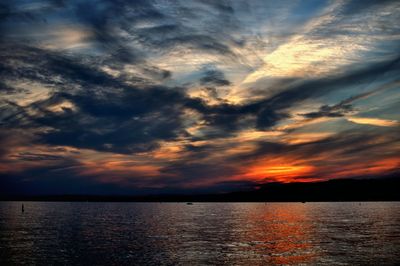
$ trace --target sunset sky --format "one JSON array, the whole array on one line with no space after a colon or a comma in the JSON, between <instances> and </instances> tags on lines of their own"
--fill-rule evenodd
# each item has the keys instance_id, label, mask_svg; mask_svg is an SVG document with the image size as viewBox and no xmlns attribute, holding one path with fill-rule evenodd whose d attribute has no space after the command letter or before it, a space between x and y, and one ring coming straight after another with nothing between
<instances>
[{"instance_id":1,"label":"sunset sky","mask_svg":"<svg viewBox=\"0 0 400 266\"><path fill-rule=\"evenodd\" d=\"M228 1L200 0L196 1L106 0L8 0L0 2L0 193L43 194L87 193L92 194L136 194L182 192L218 192L247 189L266 182L305 182L343 178L380 178L400 171L400 1L329 1L315 0L293 1L236 0Z\"/></svg>"}]
</instances>

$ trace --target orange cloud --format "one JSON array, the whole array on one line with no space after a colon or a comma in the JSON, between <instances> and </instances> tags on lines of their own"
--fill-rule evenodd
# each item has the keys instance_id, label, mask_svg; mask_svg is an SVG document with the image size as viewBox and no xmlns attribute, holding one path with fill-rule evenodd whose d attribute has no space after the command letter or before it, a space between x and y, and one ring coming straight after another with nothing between
<instances>
[{"instance_id":1,"label":"orange cloud","mask_svg":"<svg viewBox=\"0 0 400 266\"><path fill-rule=\"evenodd\" d=\"M281 157L283 158L265 158L255 163L244 170L245 174L241 175L241 178L254 181L262 181L269 180L287 183L287 182L298 181L312 181L314 180L305 179L301 180L301 177L306 177L313 173L314 167L306 162L298 160L298 161L288 158Z\"/></svg>"},{"instance_id":2,"label":"orange cloud","mask_svg":"<svg viewBox=\"0 0 400 266\"><path fill-rule=\"evenodd\" d=\"M376 118L366 118L354 117L350 117L346 119L348 120L348 121L359 124L364 124L378 126L386 127L390 127L399 125L399 122L395 120L388 120Z\"/></svg>"},{"instance_id":3,"label":"orange cloud","mask_svg":"<svg viewBox=\"0 0 400 266\"><path fill-rule=\"evenodd\" d=\"M234 177L234 180L248 180L262 183L270 181L286 183L293 182L309 182L332 179L333 178L349 178L359 176L368 176L381 175L390 172L399 168L400 164L400 159L393 157L386 158L381 160L372 162L368 160L363 162L352 161L352 158L343 159L336 159L323 155L319 156L317 155L310 158L301 159L287 156L287 157L282 156L278 158L268 157L246 166L243 166L241 170L242 174ZM343 164L344 159L348 164Z\"/></svg>"},{"instance_id":4,"label":"orange cloud","mask_svg":"<svg viewBox=\"0 0 400 266\"><path fill-rule=\"evenodd\" d=\"M391 171L399 168L400 164L400 158L389 158L373 162L355 163L347 165L343 165L340 169L331 169L337 171L332 172L332 177L337 178L347 178L357 176L367 176L380 175Z\"/></svg>"}]
</instances>

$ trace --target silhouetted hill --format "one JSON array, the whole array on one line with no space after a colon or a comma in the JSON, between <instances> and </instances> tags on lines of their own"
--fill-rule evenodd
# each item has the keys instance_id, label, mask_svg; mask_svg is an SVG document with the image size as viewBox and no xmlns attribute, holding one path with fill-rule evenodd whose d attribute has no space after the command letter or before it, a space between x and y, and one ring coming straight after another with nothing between
<instances>
[{"instance_id":1,"label":"silhouetted hill","mask_svg":"<svg viewBox=\"0 0 400 266\"><path fill-rule=\"evenodd\" d=\"M323 182L307 183L290 183L286 184L278 183L269 183L262 186L259 190L248 192L237 192L230 195L231 199L242 198L251 201L359 201L400 200L400 195L399 191L400 185L400 179L392 178L388 179L378 179L356 180L352 179L342 180L332 180Z\"/></svg>"},{"instance_id":2,"label":"silhouetted hill","mask_svg":"<svg viewBox=\"0 0 400 266\"><path fill-rule=\"evenodd\" d=\"M18 195L0 197L1 200L21 200L44 201L108 201L157 202L211 202L215 201L222 202L238 202L291 201L400 201L400 195L399 191L400 185L400 178L391 177L383 179L348 179L309 183L269 183L262 185L257 189L252 190L218 194L186 195L179 194L142 196L117 196L79 195L56 195L24 196Z\"/></svg>"}]
</instances>

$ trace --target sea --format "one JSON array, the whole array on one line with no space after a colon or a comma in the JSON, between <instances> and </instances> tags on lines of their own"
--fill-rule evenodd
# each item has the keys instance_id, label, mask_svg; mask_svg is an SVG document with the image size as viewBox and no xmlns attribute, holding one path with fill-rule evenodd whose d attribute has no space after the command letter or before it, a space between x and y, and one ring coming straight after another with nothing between
<instances>
[{"instance_id":1,"label":"sea","mask_svg":"<svg viewBox=\"0 0 400 266\"><path fill-rule=\"evenodd\" d=\"M0 265L253 265L400 265L400 202L351 202L263 203L118 203L96 202L0 202ZM24 203L24 212L20 209Z\"/></svg>"}]
</instances>

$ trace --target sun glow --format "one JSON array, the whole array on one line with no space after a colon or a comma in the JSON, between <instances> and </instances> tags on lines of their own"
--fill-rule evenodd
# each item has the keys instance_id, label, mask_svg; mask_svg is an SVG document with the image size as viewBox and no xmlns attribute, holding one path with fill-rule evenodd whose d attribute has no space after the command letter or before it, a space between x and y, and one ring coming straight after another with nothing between
<instances>
[{"instance_id":1,"label":"sun glow","mask_svg":"<svg viewBox=\"0 0 400 266\"><path fill-rule=\"evenodd\" d=\"M245 178L256 181L261 181L265 180L282 182L284 183L296 181L314 181L303 178L309 175L313 172L314 168L313 166L309 165L305 162L298 162L287 160L286 162L282 159L273 159L269 160L264 160L246 169Z\"/></svg>"}]
</instances>

